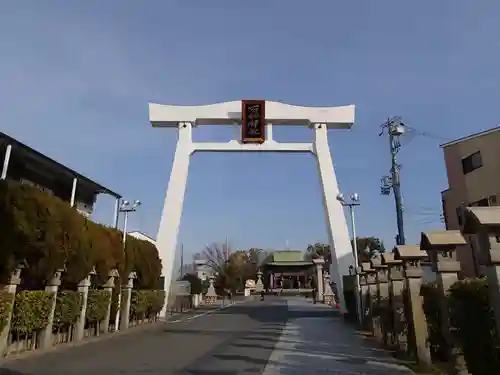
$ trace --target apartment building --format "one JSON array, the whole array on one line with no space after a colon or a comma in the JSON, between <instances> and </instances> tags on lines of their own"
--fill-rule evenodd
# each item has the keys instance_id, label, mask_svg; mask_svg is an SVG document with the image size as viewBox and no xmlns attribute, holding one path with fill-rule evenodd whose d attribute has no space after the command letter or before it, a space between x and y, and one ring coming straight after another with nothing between
<instances>
[{"instance_id":1,"label":"apartment building","mask_svg":"<svg viewBox=\"0 0 500 375\"><path fill-rule=\"evenodd\" d=\"M98 194L107 194L116 198L116 202L113 219L116 228L118 217L118 207L121 195L103 186L28 146L4 133L0 132L0 158L3 158L0 179L6 179L13 180L36 187L63 200L76 209L81 214L87 217L91 217Z\"/></svg>"},{"instance_id":2,"label":"apartment building","mask_svg":"<svg viewBox=\"0 0 500 375\"><path fill-rule=\"evenodd\" d=\"M500 126L449 142L442 145L449 187L442 192L443 215L447 229L459 229L462 224L458 209L463 205L470 206L495 206L500 204ZM462 277L473 277L482 275L482 269L479 261L478 247L474 236L468 236L469 245L457 248L457 255L462 267Z\"/></svg>"}]
</instances>

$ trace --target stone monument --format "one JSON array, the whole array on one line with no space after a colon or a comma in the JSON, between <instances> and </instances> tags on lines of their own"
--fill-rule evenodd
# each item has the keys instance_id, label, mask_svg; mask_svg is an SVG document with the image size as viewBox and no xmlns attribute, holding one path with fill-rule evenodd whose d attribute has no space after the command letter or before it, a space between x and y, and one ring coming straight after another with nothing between
<instances>
[{"instance_id":1,"label":"stone monument","mask_svg":"<svg viewBox=\"0 0 500 375\"><path fill-rule=\"evenodd\" d=\"M264 287L262 279L263 275L261 271L259 270L257 273L257 282L255 288L255 292L257 293L261 293L264 289Z\"/></svg>"},{"instance_id":2,"label":"stone monument","mask_svg":"<svg viewBox=\"0 0 500 375\"><path fill-rule=\"evenodd\" d=\"M205 296L205 303L208 304L215 304L217 300L217 296L214 285L214 276L210 276L209 281L209 285L208 290Z\"/></svg>"}]
</instances>

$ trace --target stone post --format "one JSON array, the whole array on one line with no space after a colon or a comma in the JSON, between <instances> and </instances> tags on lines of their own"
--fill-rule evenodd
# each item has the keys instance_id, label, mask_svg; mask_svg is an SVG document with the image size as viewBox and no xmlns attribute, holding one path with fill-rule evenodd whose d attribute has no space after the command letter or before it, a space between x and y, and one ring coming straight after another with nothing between
<instances>
[{"instance_id":1,"label":"stone post","mask_svg":"<svg viewBox=\"0 0 500 375\"><path fill-rule=\"evenodd\" d=\"M356 302L361 303L360 310L361 310L360 319L359 323L361 327L366 329L368 325L367 322L367 318L369 313L369 309L367 305L368 291L367 274L362 271L362 267L357 267L359 268L355 271L359 277L360 291L360 299Z\"/></svg>"},{"instance_id":2,"label":"stone post","mask_svg":"<svg viewBox=\"0 0 500 375\"><path fill-rule=\"evenodd\" d=\"M490 305L494 311L497 334L500 338L500 207L497 206L493 207L467 207L463 209L464 227L461 231L465 234L475 234L478 240L481 262L484 266L487 279Z\"/></svg>"},{"instance_id":3,"label":"stone post","mask_svg":"<svg viewBox=\"0 0 500 375\"><path fill-rule=\"evenodd\" d=\"M323 266L325 262L323 257L319 257L314 259L313 260L314 265L315 263L316 269L317 287L317 291L316 300L318 301L322 301L323 299Z\"/></svg>"},{"instance_id":4,"label":"stone post","mask_svg":"<svg viewBox=\"0 0 500 375\"><path fill-rule=\"evenodd\" d=\"M330 284L330 276L329 274L326 270L324 273L324 281L323 279L324 284L323 303L329 305L333 305L334 303L334 294Z\"/></svg>"},{"instance_id":5,"label":"stone post","mask_svg":"<svg viewBox=\"0 0 500 375\"><path fill-rule=\"evenodd\" d=\"M374 331L373 313L373 309L376 296L376 285L375 270L371 268L371 264L368 262L364 262L361 264L360 283L361 287L362 301L364 328Z\"/></svg>"},{"instance_id":6,"label":"stone post","mask_svg":"<svg viewBox=\"0 0 500 375\"><path fill-rule=\"evenodd\" d=\"M79 283L77 289L81 296L81 300L82 302L80 312L75 328L75 335L73 339L74 341L78 341L83 340L86 320L87 301L88 299L89 288L91 284L91 276L96 274L95 267L88 275L88 276Z\"/></svg>"},{"instance_id":7,"label":"stone post","mask_svg":"<svg viewBox=\"0 0 500 375\"><path fill-rule=\"evenodd\" d=\"M109 333L109 325L111 317L111 307L112 301L113 291L115 287L115 281L114 283L115 278L119 277L119 273L117 269L112 269L108 274L108 280L103 286L103 290L109 293L109 297L110 296L108 305L105 319L100 326L100 333Z\"/></svg>"},{"instance_id":8,"label":"stone post","mask_svg":"<svg viewBox=\"0 0 500 375\"><path fill-rule=\"evenodd\" d=\"M257 293L261 293L264 289L263 280L262 282L263 273L259 270L257 273L257 280L255 288L255 292Z\"/></svg>"},{"instance_id":9,"label":"stone post","mask_svg":"<svg viewBox=\"0 0 500 375\"><path fill-rule=\"evenodd\" d=\"M11 294L11 299L10 303L11 305L10 311L6 317L5 326L0 332L0 356L6 355L8 347L11 322L13 311L17 287L21 281L21 272L25 265L20 265L12 272L7 284L4 288L4 292Z\"/></svg>"},{"instance_id":10,"label":"stone post","mask_svg":"<svg viewBox=\"0 0 500 375\"><path fill-rule=\"evenodd\" d=\"M128 283L124 286L123 291L124 296L123 297L121 314L120 323L120 330L125 330L129 328L130 315L131 301L131 293L134 286L134 281L137 277L136 272L130 272L128 276Z\"/></svg>"},{"instance_id":11,"label":"stone post","mask_svg":"<svg viewBox=\"0 0 500 375\"><path fill-rule=\"evenodd\" d=\"M391 336L392 330L390 322L392 320L389 313L389 295L388 272L387 265L383 264L381 255L380 254L371 259L371 266L375 271L377 290L377 294L378 314L380 331L376 332L378 335L378 339L385 344L388 344Z\"/></svg>"},{"instance_id":12,"label":"stone post","mask_svg":"<svg viewBox=\"0 0 500 375\"><path fill-rule=\"evenodd\" d=\"M207 264L207 261L202 259L196 259L198 260L194 260L194 269L195 273L197 276L202 282L202 283L206 280L204 275L203 274L203 268L205 268ZM197 300L197 306L194 307L197 307L203 303L203 293L199 293L198 297L196 298Z\"/></svg>"},{"instance_id":13,"label":"stone post","mask_svg":"<svg viewBox=\"0 0 500 375\"><path fill-rule=\"evenodd\" d=\"M405 353L408 352L407 337L405 331L406 324L404 306L403 296L404 282L402 261L394 259L394 253L387 253L382 254L382 263L388 266L389 294L390 305L392 312L392 327L393 333L391 343Z\"/></svg>"},{"instance_id":14,"label":"stone post","mask_svg":"<svg viewBox=\"0 0 500 375\"><path fill-rule=\"evenodd\" d=\"M467 245L467 242L459 230L450 230L448 231L430 232L422 233L421 240L421 249L427 252L431 262L432 270L436 273L438 290L440 294L439 304L441 319L441 333L446 343L446 352L450 373L454 375L464 375L469 374L466 362L462 352L456 343L452 333L452 328L450 324L448 297L451 286L458 281L458 273L460 270L460 264L457 260L455 250L457 246L463 245Z\"/></svg>"},{"instance_id":15,"label":"stone post","mask_svg":"<svg viewBox=\"0 0 500 375\"><path fill-rule=\"evenodd\" d=\"M214 285L214 276L210 276L209 281L209 287L207 292L205 296L205 303L208 304L215 304L217 301L217 296Z\"/></svg>"},{"instance_id":16,"label":"stone post","mask_svg":"<svg viewBox=\"0 0 500 375\"><path fill-rule=\"evenodd\" d=\"M57 298L57 294L61 281L62 274L65 270L65 268L57 270L47 284L44 291L52 294L52 298L48 320L48 324L41 332L38 339L38 344L41 349L45 349L51 347L53 344L53 332L52 334L54 316Z\"/></svg>"},{"instance_id":17,"label":"stone post","mask_svg":"<svg viewBox=\"0 0 500 375\"><path fill-rule=\"evenodd\" d=\"M426 319L423 308L422 299L420 295L423 271L421 265L421 261L427 258L427 254L421 250L419 245L397 245L394 251L396 259L402 260L405 281L403 300L405 307L405 317L409 334L408 339L410 355L416 355L418 361L423 367L430 368L432 363L430 352L427 341L428 337L428 331Z\"/></svg>"}]
</instances>

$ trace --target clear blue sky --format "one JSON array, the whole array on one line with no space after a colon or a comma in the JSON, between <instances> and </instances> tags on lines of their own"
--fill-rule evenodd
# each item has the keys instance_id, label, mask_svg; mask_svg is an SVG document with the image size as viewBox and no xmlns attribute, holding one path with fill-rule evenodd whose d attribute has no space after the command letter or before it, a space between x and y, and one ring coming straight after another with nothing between
<instances>
[{"instance_id":1,"label":"clear blue sky","mask_svg":"<svg viewBox=\"0 0 500 375\"><path fill-rule=\"evenodd\" d=\"M396 230L393 198L379 196L379 179L390 170L387 138L378 137L379 125L390 115L402 115L409 125L447 140L498 125L500 94L499 1L342 1L257 0L252 2L219 0L177 1L19 0L0 2L0 129L131 199L139 198L145 203L131 219L131 227L155 237L171 166L176 137L174 130L153 129L148 122L148 102L191 105L249 98L260 98L302 105L357 105L356 123L351 132L330 132L330 144L342 192L358 192L364 201L358 212L358 234L379 236L391 247ZM304 155L252 154L196 154L190 172L180 239L189 253L199 251L207 242L224 241L226 234L235 248L259 247L281 249L287 239L291 248L304 249L308 243L327 241L315 160ZM400 153L408 242L417 241L421 231L440 227L440 191L447 187L439 140L415 136ZM113 209L111 199L101 198L95 218L110 223ZM227 140L230 134L209 128L196 135L196 139ZM297 140L309 137L307 131L281 130L278 139ZM250 193L255 191L263 193L257 202Z\"/></svg>"}]
</instances>

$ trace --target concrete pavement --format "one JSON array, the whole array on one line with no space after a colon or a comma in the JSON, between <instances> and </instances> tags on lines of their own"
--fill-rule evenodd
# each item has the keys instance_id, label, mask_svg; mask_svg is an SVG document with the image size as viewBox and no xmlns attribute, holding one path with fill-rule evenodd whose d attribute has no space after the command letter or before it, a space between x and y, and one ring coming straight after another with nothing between
<instances>
[{"instance_id":1,"label":"concrete pavement","mask_svg":"<svg viewBox=\"0 0 500 375\"><path fill-rule=\"evenodd\" d=\"M377 348L361 336L338 315L332 315L330 308L320 304L313 305L309 302L296 298L289 298L287 302L288 310L288 320L284 327L262 375L297 375L301 374L314 375L318 374L341 375L411 375L414 373L393 358L384 350Z\"/></svg>"},{"instance_id":2,"label":"concrete pavement","mask_svg":"<svg viewBox=\"0 0 500 375\"><path fill-rule=\"evenodd\" d=\"M151 328L112 337L84 345L0 363L0 375L141 375L239 375L260 374L267 375L324 374L407 375L412 373L398 365L384 352L369 346L329 308L322 305L314 305L302 298L289 298L267 297L265 302L254 301L240 304L205 315L190 315L174 323L161 323Z\"/></svg>"}]
</instances>

